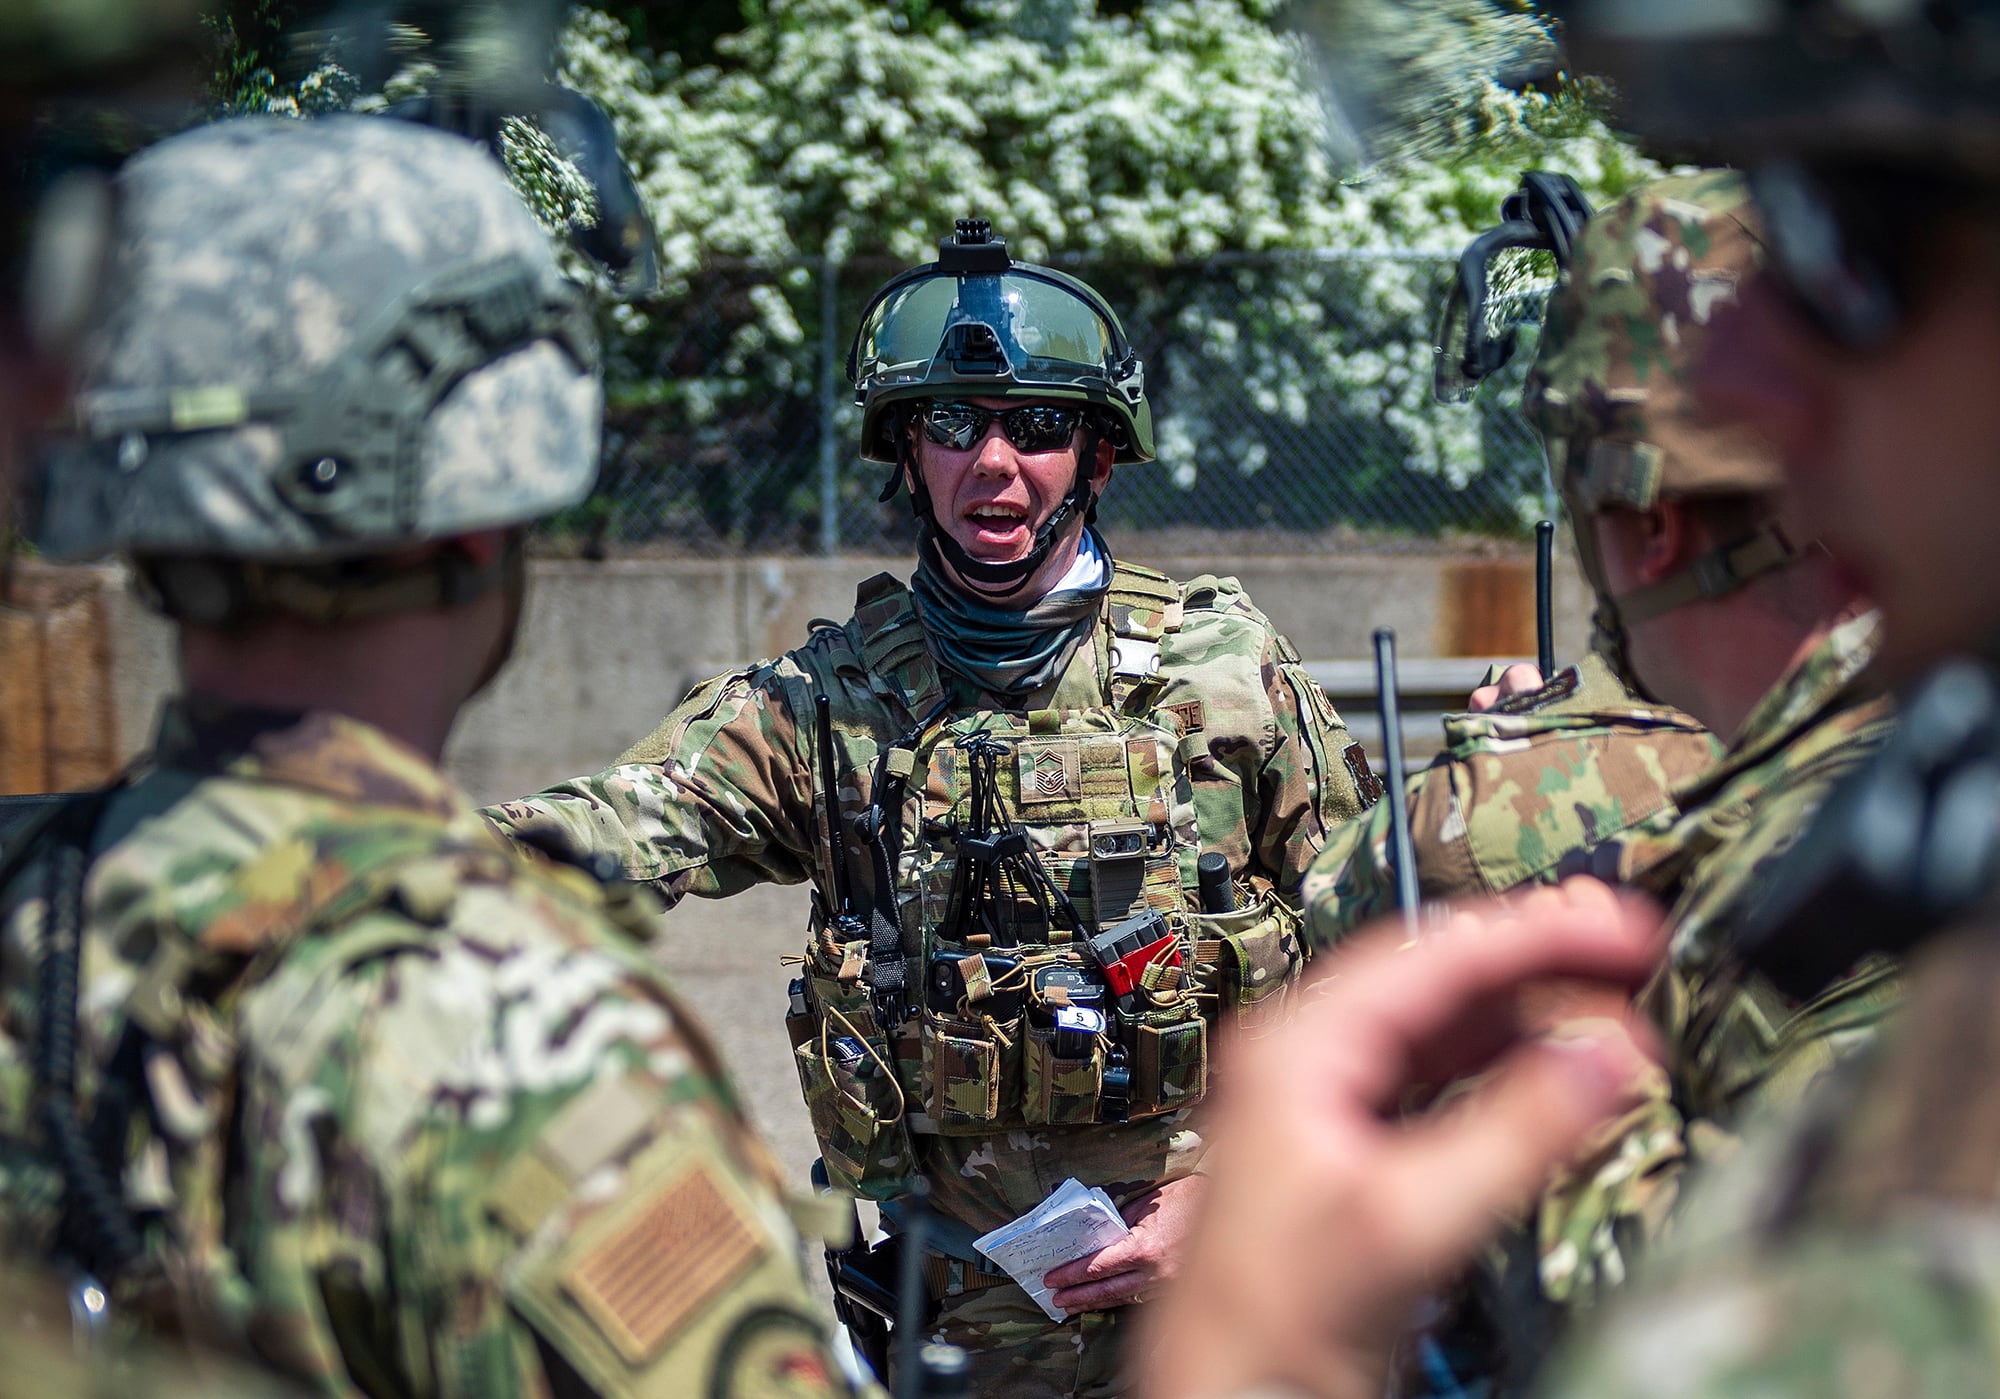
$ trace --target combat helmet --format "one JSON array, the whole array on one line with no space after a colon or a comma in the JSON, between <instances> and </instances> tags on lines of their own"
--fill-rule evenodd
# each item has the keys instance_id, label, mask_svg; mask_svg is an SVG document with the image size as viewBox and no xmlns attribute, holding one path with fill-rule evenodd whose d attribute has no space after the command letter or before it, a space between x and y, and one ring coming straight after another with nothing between
<instances>
[{"instance_id":1,"label":"combat helmet","mask_svg":"<svg viewBox=\"0 0 2000 1399\"><path fill-rule=\"evenodd\" d=\"M953 237L940 243L937 260L897 275L874 294L863 314L846 366L862 415L861 456L893 467L880 498L892 498L910 462L906 412L920 400L948 397L1015 397L1089 404L1088 431L1112 445L1114 464L1144 463L1154 458L1153 416L1145 394L1144 368L1107 301L1085 283L1053 269L1014 260L985 219L959 219ZM934 522L920 473L910 470L914 508L930 540L944 550L960 573L988 587L1015 583L1037 569L1070 519L1093 512L1087 452L1080 454L1078 480L1062 506L1044 523L1027 558L1005 565L972 560Z\"/></svg>"},{"instance_id":2,"label":"combat helmet","mask_svg":"<svg viewBox=\"0 0 2000 1399\"><path fill-rule=\"evenodd\" d=\"M1717 598L1798 557L1800 550L1775 519L1766 519L1671 577L1621 595L1611 594L1588 519L1609 509L1648 510L1660 500L1768 496L1784 483L1780 464L1768 445L1739 425L1714 423L1696 405L1690 381L1703 356L1713 318L1757 266L1761 235L1747 185L1735 172L1711 171L1650 182L1586 223L1547 313L1539 354L1524 389L1524 410L1544 439L1554 483L1572 519L1580 564L1597 597L1597 645L1633 681L1623 657L1623 628L1695 601Z\"/></svg>"},{"instance_id":3,"label":"combat helmet","mask_svg":"<svg viewBox=\"0 0 2000 1399\"><path fill-rule=\"evenodd\" d=\"M246 117L187 132L139 154L119 175L110 277L99 320L83 345L74 434L49 455L39 542L58 559L128 554L170 616L213 622L272 609L322 620L466 599L500 579L500 564L478 573L453 550L422 572L398 567L386 557L413 543L524 523L583 499L595 479L602 411L594 328L580 293L560 276L548 238L490 157L465 139L398 121L342 116L311 122Z\"/></svg>"},{"instance_id":4,"label":"combat helmet","mask_svg":"<svg viewBox=\"0 0 2000 1399\"><path fill-rule=\"evenodd\" d=\"M1705 150L1747 168L1764 217L1771 284L1834 343L1865 353L1889 342L1920 295L1928 260L1920 243L1944 214L1992 211L1991 189L2000 179L2000 0L1803 0L1747 6L1739 0L1681 0L1647 7L1628 0L1574 0L1571 40L1580 60L1617 80L1626 123L1681 150Z\"/></svg>"}]
</instances>

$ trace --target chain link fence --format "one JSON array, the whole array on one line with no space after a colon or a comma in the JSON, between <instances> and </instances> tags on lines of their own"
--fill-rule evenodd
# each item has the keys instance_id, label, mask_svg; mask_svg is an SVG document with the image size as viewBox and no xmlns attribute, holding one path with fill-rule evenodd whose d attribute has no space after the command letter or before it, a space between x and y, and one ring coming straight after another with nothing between
<instances>
[{"instance_id":1,"label":"chain link fence","mask_svg":"<svg viewBox=\"0 0 2000 1399\"><path fill-rule=\"evenodd\" d=\"M1158 462L1119 470L1099 510L1104 525L1126 548L1141 533L1151 547L1255 554L1427 548L1472 538L1521 539L1552 509L1539 442L1519 413L1520 382L1534 351L1530 331L1509 367L1466 405L1437 405L1430 394L1435 322L1455 266L1451 255L1414 252L1230 254L1194 264L1155 266L1082 259L1057 260L1118 306L1146 370L1159 444ZM609 404L604 475L593 498L547 525L542 543L550 552L678 554L908 552L913 540L906 497L879 503L886 470L857 457L858 418L844 369L849 340L867 297L901 265L875 261L709 268L660 305L619 309L607 331ZM1537 324L1543 289L1523 308Z\"/></svg>"}]
</instances>

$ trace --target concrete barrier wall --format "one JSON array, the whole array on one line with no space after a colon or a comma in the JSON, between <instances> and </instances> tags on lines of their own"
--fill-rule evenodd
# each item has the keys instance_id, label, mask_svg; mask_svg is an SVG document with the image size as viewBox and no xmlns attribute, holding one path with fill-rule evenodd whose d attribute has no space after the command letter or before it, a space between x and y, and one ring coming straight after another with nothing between
<instances>
[{"instance_id":1,"label":"concrete barrier wall","mask_svg":"<svg viewBox=\"0 0 2000 1399\"><path fill-rule=\"evenodd\" d=\"M511 667L462 717L445 757L450 772L482 801L516 795L604 765L653 727L697 680L796 645L813 617L847 618L858 582L884 568L906 573L909 561L843 557L830 559L536 561L524 632ZM1375 626L1394 625L1405 657L1533 654L1531 565L1528 559L1382 555L1154 559L1135 552L1133 557L1183 579L1205 572L1234 573L1307 659L1332 660L1369 656ZM129 595L118 569L75 570L101 590L108 622L117 743L124 756L139 752L149 740L157 704L175 683L170 630ZM1557 561L1556 628L1558 656L1573 659L1587 643L1588 594L1572 565Z\"/></svg>"}]
</instances>

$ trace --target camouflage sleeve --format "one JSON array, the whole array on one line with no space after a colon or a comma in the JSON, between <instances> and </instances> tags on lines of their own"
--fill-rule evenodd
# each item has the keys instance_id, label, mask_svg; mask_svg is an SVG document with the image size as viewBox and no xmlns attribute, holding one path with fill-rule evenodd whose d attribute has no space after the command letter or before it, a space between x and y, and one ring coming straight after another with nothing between
<instances>
[{"instance_id":1,"label":"camouflage sleeve","mask_svg":"<svg viewBox=\"0 0 2000 1399\"><path fill-rule=\"evenodd\" d=\"M1205 647L1210 653L1237 652L1245 663L1255 656L1254 676L1262 691L1247 703L1247 713L1256 715L1256 731L1210 739L1210 760L1228 770L1242 836L1253 869L1271 879L1280 893L1295 899L1305 873L1333 829L1364 811L1380 792L1379 784L1327 696L1305 670L1292 646L1229 580L1223 580L1213 605L1218 621ZM1219 810L1202 812L1204 837L1226 827ZM1198 780L1195 794L1198 811L1217 796ZM1225 695L1212 709L1226 711L1230 708Z\"/></svg>"},{"instance_id":2,"label":"camouflage sleeve","mask_svg":"<svg viewBox=\"0 0 2000 1399\"><path fill-rule=\"evenodd\" d=\"M1398 892L1390 851L1391 810L1386 802L1377 802L1370 810L1335 827L1307 873L1301 891L1306 919L1306 937L1317 949L1334 945L1368 922L1396 911ZM1420 897L1427 901L1468 897L1487 890L1466 850L1466 825L1456 794L1457 764L1441 760L1406 783L1412 840L1420 882Z\"/></svg>"},{"instance_id":3,"label":"camouflage sleeve","mask_svg":"<svg viewBox=\"0 0 2000 1399\"><path fill-rule=\"evenodd\" d=\"M1259 807L1252 845L1280 891L1292 896L1332 830L1363 813L1379 792L1379 785L1326 694L1301 666L1287 641L1273 633L1271 655L1264 668L1275 726L1274 740L1258 774Z\"/></svg>"},{"instance_id":4,"label":"camouflage sleeve","mask_svg":"<svg viewBox=\"0 0 2000 1399\"><path fill-rule=\"evenodd\" d=\"M1970 1270L1938 1267L1934 1259L1914 1262L1902 1240L1828 1230L1788 1242L1782 1249L1743 1252L1689 1273L1671 1287L1646 1287L1577 1339L1541 1393L1559 1399L1670 1393L1683 1399L1741 1399L1745 1396L1953 1396L1989 1393L2000 1366L2000 1349L1990 1320L1996 1299Z\"/></svg>"},{"instance_id":5,"label":"camouflage sleeve","mask_svg":"<svg viewBox=\"0 0 2000 1399\"><path fill-rule=\"evenodd\" d=\"M572 874L488 878L451 868L456 881L377 913L298 945L242 1005L242 1212L231 1243L266 1311L251 1331L290 1368L336 1387L345 1373L365 1392L451 1396L765 1394L846 1392L801 1272L800 1247L768 1159L745 1123L716 1059L656 972L562 887ZM435 924L415 915L440 896L449 904Z\"/></svg>"},{"instance_id":6,"label":"camouflage sleeve","mask_svg":"<svg viewBox=\"0 0 2000 1399\"><path fill-rule=\"evenodd\" d=\"M626 878L653 886L670 903L689 893L719 897L765 882L796 883L808 877L812 867L813 783L779 663L721 677L699 687L650 734L607 769L486 810L485 814L513 839L574 865L594 855L609 855Z\"/></svg>"},{"instance_id":7,"label":"camouflage sleeve","mask_svg":"<svg viewBox=\"0 0 2000 1399\"><path fill-rule=\"evenodd\" d=\"M1570 1290L1580 1297L1622 1278L1633 1252L1658 1236L1671 1211L1677 1176L1733 1154L1745 1126L1791 1110L1829 1070L1872 1043L1883 1020L1901 996L1897 968L1878 958L1864 963L1805 1003L1789 1002L1762 979L1743 980L1726 951L1754 894L1815 813L1832 784L1866 757L1865 745L1851 744L1826 753L1757 794L1754 814L1745 821L1726 798L1693 816L1697 840L1717 829L1734 835L1695 865L1669 915L1672 937L1668 964L1647 990L1646 1007L1668 1049L1673 1096L1648 1106L1624 1141L1572 1189L1545 1202L1543 1272L1575 1276Z\"/></svg>"}]
</instances>

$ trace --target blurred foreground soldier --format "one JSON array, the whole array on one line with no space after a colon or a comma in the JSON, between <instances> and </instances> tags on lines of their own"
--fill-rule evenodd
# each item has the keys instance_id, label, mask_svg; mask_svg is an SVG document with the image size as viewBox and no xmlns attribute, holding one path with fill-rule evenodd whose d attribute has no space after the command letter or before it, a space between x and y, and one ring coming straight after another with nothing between
<instances>
[{"instance_id":1,"label":"blurred foreground soldier","mask_svg":"<svg viewBox=\"0 0 2000 1399\"><path fill-rule=\"evenodd\" d=\"M1114 1394L1123 1311L1174 1273L1206 1142L1191 1111L1206 1093L1212 1026L1271 1007L1300 971L1296 886L1330 825L1360 812L1373 776L1294 652L1230 578L1181 583L1114 559L1089 522L1115 465L1149 462L1154 449L1142 367L1103 298L1072 277L1011 259L983 221L965 220L931 263L893 278L867 307L849 364L862 410L863 455L891 469L884 497L908 485L922 553L910 585L883 574L863 584L850 622L819 624L799 650L704 684L616 766L490 813L519 839L569 858L600 854L670 898L725 895L760 881L815 882L815 916L788 1028L825 1163L835 1184L881 1202L892 1233L913 1177L928 1176L936 1215L924 1271L938 1305L934 1333L970 1351L974 1392L993 1395ZM1047 1276L1062 1323L974 1251L974 1238L1036 1207L1068 1176L1113 1194L1133 1233ZM1206 901L1198 892L1201 855L1220 865Z\"/></svg>"},{"instance_id":2,"label":"blurred foreground soldier","mask_svg":"<svg viewBox=\"0 0 2000 1399\"><path fill-rule=\"evenodd\" d=\"M67 1278L78 1326L104 1344L134 1332L238 1348L329 1393L457 1395L839 1393L773 1166L746 1126L709 1044L636 949L646 908L577 871L523 862L435 766L457 710L503 663L520 612L524 526L585 494L593 478L601 399L589 316L494 162L458 138L387 120L343 119L233 121L174 138L133 159L117 182L113 256L101 314L82 355L77 440L51 465L43 536L61 557L121 550L178 633L185 694L165 709L153 753L110 789L72 800L0 870L0 1220L9 1268L40 1265Z\"/></svg>"},{"instance_id":3,"label":"blurred foreground soldier","mask_svg":"<svg viewBox=\"0 0 2000 1399\"><path fill-rule=\"evenodd\" d=\"M1632 90L1634 118L1676 140L1703 134L1748 166L1772 235L1767 270L1708 370L1705 396L1776 443L1828 546L1884 606L1886 670L1908 683L1907 728L1836 801L1771 881L1770 924L1755 928L1742 953L1783 978L1909 946L1942 930L1912 965L1909 1003L1875 1055L1817 1095L1784 1131L1756 1141L1688 1207L1686 1236L1567 1376L1565 1394L1653 1393L1661 1344L1673 1347L1677 1393L1970 1395L2000 1393L2000 1343L1990 1322L2000 1298L2000 1158L1990 1126L2000 1108L2000 1056L1993 1028L2000 999L2000 946L1994 921L1995 636L1999 634L2000 406L1991 390L2000 362L2000 4L1964 2L1920 6L1804 5L1719 25L1710 4L1690 4L1633 36L1591 11L1578 20Z\"/></svg>"},{"instance_id":4,"label":"blurred foreground soldier","mask_svg":"<svg viewBox=\"0 0 2000 1399\"><path fill-rule=\"evenodd\" d=\"M2000 197L2000 4L1925 5L1573 6L1582 65L1607 69L1633 101L1632 118L1678 141L1698 136L1750 166L1769 230L1769 258L1703 371L1708 408L1746 421L1776 446L1820 537L1884 609L1884 672L1904 680L1958 650L1977 654L1910 685L1906 726L1831 799L1790 858L1763 872L1770 894L1733 951L1788 982L1800 967L1849 964L1935 936L1912 965L1907 1005L1875 1050L1822 1083L1779 1129L1756 1132L1683 1209L1680 1236L1562 1373L1561 1394L1602 1395L1971 1395L1997 1392L2000 1162L1993 1130L2000 1074L1993 1024L2000 984L1993 915L1992 641L2000 622L1999 531L2000 273L1994 212ZM1333 1297L1315 1316L1303 1306L1261 1319L1278 1336L1312 1329L1323 1365L1293 1382L1323 1392L1356 1392L1397 1323L1331 1291L1344 1274L1437 1266L1441 1243L1420 1191L1370 1179L1378 1207L1365 1241L1326 1230L1287 1257L1291 1295ZM1479 1091L1457 1106L1524 1150L1560 1147L1574 1123L1552 1103ZM1429 1174L1485 1201L1503 1197L1513 1175L1435 1132L1400 1162L1405 1179ZM1374 1081L1322 1072L1317 1110L1291 1127L1295 1142L1312 1143L1354 1106L1400 1102L1409 1070ZM1263 1266L1297 1229L1254 1228L1248 1210L1214 1211L1197 1248L1253 1253ZM1237 1386L1277 1375L1258 1358L1263 1333L1238 1333L1215 1371ZM1429 986L1402 988L1382 1015L1438 1026ZM1244 1180L1271 1193L1276 1142ZM1188 1291L1161 1335L1213 1299ZM1335 1030L1329 1054L1367 1048ZM1218 1168L1216 1201L1230 1198L1229 1177ZM1477 1024L1461 1012L1446 1035Z\"/></svg>"},{"instance_id":5,"label":"blurred foreground soldier","mask_svg":"<svg viewBox=\"0 0 2000 1399\"><path fill-rule=\"evenodd\" d=\"M1632 691L1666 700L1729 741L1721 760L1674 783L1657 815L1644 819L1676 750L1662 754L1630 719L1620 740L1570 752L1556 742L1575 682L1507 700L1482 720L1502 754L1474 754L1450 776L1470 778L1474 805L1452 807L1458 840L1437 854L1503 844L1511 818L1518 849L1544 857L1547 874L1590 872L1644 889L1669 905L1669 963L1643 1000L1667 1045L1667 1081L1595 1160L1580 1166L1546 1202L1537 1220L1540 1292L1557 1303L1585 1300L1624 1277L1630 1249L1664 1223L1680 1170L1706 1153L1726 1152L1744 1119L1794 1097L1822 1071L1862 1041L1896 994L1892 961L1878 958L1835 985L1788 993L1743 972L1729 951L1764 877L1838 782L1880 744L1890 729L1890 705L1857 681L1874 652L1877 620L1825 551L1796 548L1801 532L1781 496L1779 463L1760 439L1703 413L1691 390L1714 323L1752 270L1760 230L1740 176L1717 171L1653 182L1588 220L1551 307L1526 397L1575 528L1579 557L1598 598L1596 648ZM1532 1369L1540 1328L1512 1318L1513 1367ZM1450 893L1496 893L1507 886L1460 876ZM1314 906L1315 921L1349 916L1338 904ZM1519 1278L1506 1294L1534 1295L1537 1279ZM1538 872L1517 855L1518 882Z\"/></svg>"}]
</instances>

